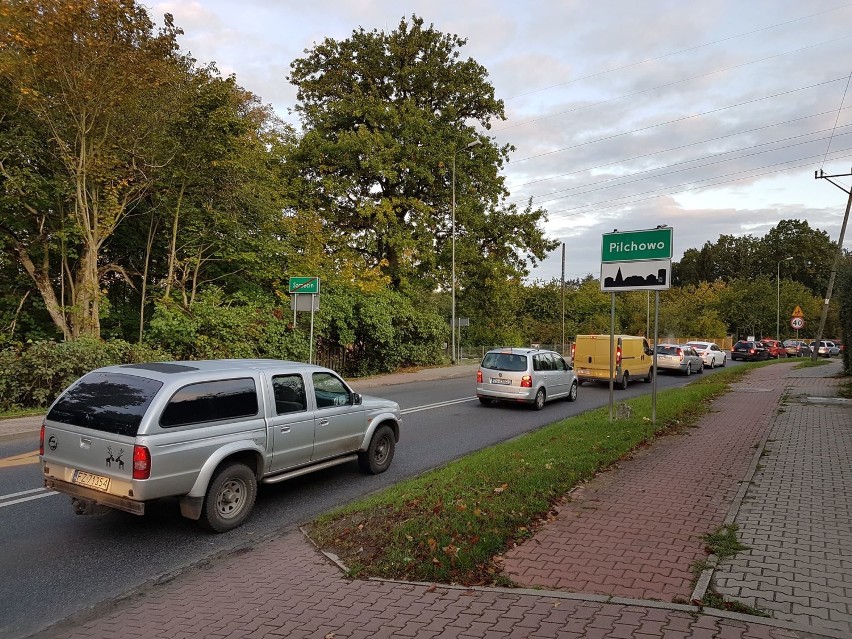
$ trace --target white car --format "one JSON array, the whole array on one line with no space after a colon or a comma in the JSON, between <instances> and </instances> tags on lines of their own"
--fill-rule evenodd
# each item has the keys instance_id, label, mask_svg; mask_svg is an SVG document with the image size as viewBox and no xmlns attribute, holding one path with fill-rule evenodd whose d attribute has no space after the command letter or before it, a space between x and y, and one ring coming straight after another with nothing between
<instances>
[{"instance_id":1,"label":"white car","mask_svg":"<svg viewBox=\"0 0 852 639\"><path fill-rule=\"evenodd\" d=\"M727 355L716 343L712 342L691 341L685 345L694 348L701 357L706 367L712 369L718 366L724 367L726 365Z\"/></svg>"}]
</instances>

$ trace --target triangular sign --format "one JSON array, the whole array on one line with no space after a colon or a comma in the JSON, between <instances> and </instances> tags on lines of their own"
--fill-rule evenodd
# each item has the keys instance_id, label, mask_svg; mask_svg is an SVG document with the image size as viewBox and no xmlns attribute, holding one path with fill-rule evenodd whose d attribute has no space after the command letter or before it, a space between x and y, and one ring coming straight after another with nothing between
<instances>
[{"instance_id":1,"label":"triangular sign","mask_svg":"<svg viewBox=\"0 0 852 639\"><path fill-rule=\"evenodd\" d=\"M804 315L801 308L797 305L794 310L792 314L792 317L804 317Z\"/></svg>"}]
</instances>

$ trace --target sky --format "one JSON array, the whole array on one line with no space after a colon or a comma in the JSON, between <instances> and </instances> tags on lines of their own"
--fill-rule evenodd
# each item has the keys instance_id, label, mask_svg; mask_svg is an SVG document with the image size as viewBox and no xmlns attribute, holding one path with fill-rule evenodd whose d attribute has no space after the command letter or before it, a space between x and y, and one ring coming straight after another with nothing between
<instances>
[{"instance_id":1,"label":"sky","mask_svg":"<svg viewBox=\"0 0 852 639\"><path fill-rule=\"evenodd\" d=\"M507 118L484 131L497 145L512 144L516 147L504 169L510 202L523 207L529 199L549 212L544 233L565 245L565 279L600 275L602 234L614 231L643 230L666 224L673 228L673 259L726 235L762 237L783 219L801 219L838 241L852 178L815 179L815 170L830 176L852 173L852 4L841 1L727 0L670 1L666 0L454 0L311 0L174 0L145 3L156 22L169 12L184 32L180 45L202 64L212 63L298 128L295 88L287 81L291 62L325 39L345 40L360 28L389 32L414 14L441 31L467 40L460 53L486 67L497 98L504 101ZM562 272L561 246L531 271L530 280L560 279ZM852 228L843 245L852 250Z\"/></svg>"}]
</instances>

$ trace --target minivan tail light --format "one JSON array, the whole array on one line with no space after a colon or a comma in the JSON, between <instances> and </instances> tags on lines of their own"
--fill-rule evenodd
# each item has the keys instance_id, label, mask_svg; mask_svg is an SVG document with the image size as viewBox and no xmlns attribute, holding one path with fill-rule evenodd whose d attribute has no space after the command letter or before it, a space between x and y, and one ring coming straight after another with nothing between
<instances>
[{"instance_id":1,"label":"minivan tail light","mask_svg":"<svg viewBox=\"0 0 852 639\"><path fill-rule=\"evenodd\" d=\"M532 380L531 376L527 375L525 375L521 378L520 387L529 388L533 387L532 386Z\"/></svg>"},{"instance_id":2,"label":"minivan tail light","mask_svg":"<svg viewBox=\"0 0 852 639\"><path fill-rule=\"evenodd\" d=\"M684 354L682 349L678 348L677 350L677 354L679 357L682 362L684 358Z\"/></svg>"},{"instance_id":3,"label":"minivan tail light","mask_svg":"<svg viewBox=\"0 0 852 639\"><path fill-rule=\"evenodd\" d=\"M477 373L477 383L481 384L483 381L483 375L481 370L478 370Z\"/></svg>"},{"instance_id":4,"label":"minivan tail light","mask_svg":"<svg viewBox=\"0 0 852 639\"><path fill-rule=\"evenodd\" d=\"M135 445L133 451L133 471L132 478L135 480L144 480L149 478L151 473L151 458L150 453L147 447L139 445Z\"/></svg>"},{"instance_id":5,"label":"minivan tail light","mask_svg":"<svg viewBox=\"0 0 852 639\"><path fill-rule=\"evenodd\" d=\"M43 420L40 430L40 440L39 455L42 456L44 455L44 450L45 428L45 424Z\"/></svg>"}]
</instances>

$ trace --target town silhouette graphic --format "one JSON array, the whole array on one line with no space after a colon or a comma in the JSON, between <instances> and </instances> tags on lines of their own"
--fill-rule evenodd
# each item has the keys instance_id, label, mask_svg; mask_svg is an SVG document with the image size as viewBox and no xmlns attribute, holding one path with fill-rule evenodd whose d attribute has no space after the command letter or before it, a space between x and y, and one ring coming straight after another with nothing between
<instances>
[{"instance_id":1,"label":"town silhouette graphic","mask_svg":"<svg viewBox=\"0 0 852 639\"><path fill-rule=\"evenodd\" d=\"M628 286L632 287L655 286L666 285L667 269L663 268L659 269L656 274L651 273L646 276L638 275L632 275L626 278L622 276L621 268L619 268L615 277L606 277L604 280L604 289L609 288L618 288Z\"/></svg>"}]
</instances>

